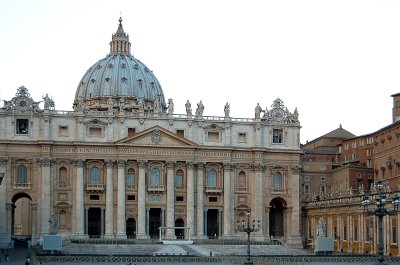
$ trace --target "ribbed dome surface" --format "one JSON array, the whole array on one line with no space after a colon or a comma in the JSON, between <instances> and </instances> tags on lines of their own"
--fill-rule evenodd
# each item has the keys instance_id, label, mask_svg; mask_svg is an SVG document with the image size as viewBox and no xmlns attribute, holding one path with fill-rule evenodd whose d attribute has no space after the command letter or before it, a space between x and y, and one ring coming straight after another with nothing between
<instances>
[{"instance_id":1,"label":"ribbed dome surface","mask_svg":"<svg viewBox=\"0 0 400 265\"><path fill-rule=\"evenodd\" d=\"M156 97L159 104L163 107L166 105L164 95L161 87L157 79L151 70L144 64L133 56L130 52L130 46L129 37L124 31L122 27L122 20L120 17L118 30L112 37L110 44L110 54L97 62L91 67L87 71L82 78L78 86L75 97L75 102L82 101L88 103L96 99L101 101L105 101L110 98L116 99L121 98L129 98L135 100L140 99L144 102L153 102Z\"/></svg>"}]
</instances>

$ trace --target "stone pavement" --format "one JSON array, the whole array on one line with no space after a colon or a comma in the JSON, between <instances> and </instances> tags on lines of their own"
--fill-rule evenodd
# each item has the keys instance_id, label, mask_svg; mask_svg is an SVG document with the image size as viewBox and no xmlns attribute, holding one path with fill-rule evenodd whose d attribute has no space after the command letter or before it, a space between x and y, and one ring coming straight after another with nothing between
<instances>
[{"instance_id":1,"label":"stone pavement","mask_svg":"<svg viewBox=\"0 0 400 265\"><path fill-rule=\"evenodd\" d=\"M5 255L4 255L7 250L4 251L4 254L2 249L1 253L1 264L4 265L25 265L25 262L28 256L29 256L28 249L26 248L17 248L13 249L10 249L8 250L9 256L8 262L5 261Z\"/></svg>"},{"instance_id":2,"label":"stone pavement","mask_svg":"<svg viewBox=\"0 0 400 265\"><path fill-rule=\"evenodd\" d=\"M247 255L247 245L225 245L213 244L205 245L201 244L189 245L174 245L152 244L133 244L125 245L84 244L86 245L78 244L72 244L72 243L63 247L63 252L69 254L88 254L86 253L102 255L150 255L154 256L159 255L180 255L211 256L226 255ZM300 255L309 254L309 251L296 249L290 249L281 245L251 245L251 251L252 255Z\"/></svg>"}]
</instances>

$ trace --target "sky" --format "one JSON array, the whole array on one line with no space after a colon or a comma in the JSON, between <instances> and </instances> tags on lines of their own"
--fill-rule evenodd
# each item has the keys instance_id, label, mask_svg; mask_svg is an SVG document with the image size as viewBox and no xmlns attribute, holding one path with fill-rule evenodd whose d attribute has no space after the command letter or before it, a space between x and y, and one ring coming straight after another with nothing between
<instances>
[{"instance_id":1,"label":"sky","mask_svg":"<svg viewBox=\"0 0 400 265\"><path fill-rule=\"evenodd\" d=\"M18 87L25 85L34 100L39 102L46 93L54 99L56 110L71 110L78 84L87 69L108 54L112 34L117 30L119 16L123 19L123 29L129 34L132 54L151 69L161 84L166 99L173 98L176 114L185 113L185 103L188 99L194 107L202 99L205 116L223 116L225 103L229 102L231 111L229 116L239 118L253 118L255 106L259 103L264 108L270 109L274 100L280 98L291 113L297 108L301 125L301 142L311 141L341 126L357 136L374 132L390 124L392 120L393 94L400 93L400 1L340 0L282 0L278 1L258 0L90 0L0 0L0 100L9 100L14 97Z\"/></svg>"}]
</instances>

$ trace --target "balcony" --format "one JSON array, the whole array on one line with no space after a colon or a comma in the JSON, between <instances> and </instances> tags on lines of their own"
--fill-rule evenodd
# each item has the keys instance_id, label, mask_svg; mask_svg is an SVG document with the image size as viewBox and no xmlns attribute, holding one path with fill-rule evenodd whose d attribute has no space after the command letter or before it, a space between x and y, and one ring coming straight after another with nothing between
<instances>
[{"instance_id":1,"label":"balcony","mask_svg":"<svg viewBox=\"0 0 400 265\"><path fill-rule=\"evenodd\" d=\"M148 185L147 188L147 192L152 193L161 193L165 192L165 185Z\"/></svg>"},{"instance_id":2,"label":"balcony","mask_svg":"<svg viewBox=\"0 0 400 265\"><path fill-rule=\"evenodd\" d=\"M87 184L86 187L86 191L89 192L104 192L104 186L106 185L102 184Z\"/></svg>"},{"instance_id":3,"label":"balcony","mask_svg":"<svg viewBox=\"0 0 400 265\"><path fill-rule=\"evenodd\" d=\"M223 189L221 188L223 187L215 186L205 186L205 193L208 194L222 194Z\"/></svg>"},{"instance_id":4,"label":"balcony","mask_svg":"<svg viewBox=\"0 0 400 265\"><path fill-rule=\"evenodd\" d=\"M19 182L14 182L13 188L15 189L26 190L31 189L32 187L31 183L25 182L17 183Z\"/></svg>"}]
</instances>

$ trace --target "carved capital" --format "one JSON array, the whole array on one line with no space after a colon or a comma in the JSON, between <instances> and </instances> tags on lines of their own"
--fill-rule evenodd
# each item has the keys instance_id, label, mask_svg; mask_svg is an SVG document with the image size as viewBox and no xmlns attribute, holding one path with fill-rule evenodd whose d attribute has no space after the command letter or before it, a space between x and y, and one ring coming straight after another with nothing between
<instances>
[{"instance_id":1,"label":"carved capital","mask_svg":"<svg viewBox=\"0 0 400 265\"><path fill-rule=\"evenodd\" d=\"M263 172L265 171L266 167L265 165L256 163L255 164L251 164L250 167L252 171Z\"/></svg>"},{"instance_id":2,"label":"carved capital","mask_svg":"<svg viewBox=\"0 0 400 265\"><path fill-rule=\"evenodd\" d=\"M173 169L174 168L176 163L173 161L167 161L166 163L167 169Z\"/></svg>"},{"instance_id":3,"label":"carved capital","mask_svg":"<svg viewBox=\"0 0 400 265\"><path fill-rule=\"evenodd\" d=\"M204 169L205 165L205 163L203 162L198 162L197 164L197 168L200 170Z\"/></svg>"},{"instance_id":4,"label":"carved capital","mask_svg":"<svg viewBox=\"0 0 400 265\"><path fill-rule=\"evenodd\" d=\"M125 167L127 162L128 161L124 160L121 159L117 161L118 167Z\"/></svg>"},{"instance_id":5,"label":"carved capital","mask_svg":"<svg viewBox=\"0 0 400 265\"><path fill-rule=\"evenodd\" d=\"M51 166L53 163L54 165L55 159L51 158L38 158L37 160L38 164L40 164L42 166Z\"/></svg>"},{"instance_id":6,"label":"carved capital","mask_svg":"<svg viewBox=\"0 0 400 265\"><path fill-rule=\"evenodd\" d=\"M224 171L233 171L235 168L235 164L231 163L226 163L222 166L224 167Z\"/></svg>"},{"instance_id":7,"label":"carved capital","mask_svg":"<svg viewBox=\"0 0 400 265\"><path fill-rule=\"evenodd\" d=\"M293 166L291 167L292 173L297 174L299 174L301 171L301 167L298 165Z\"/></svg>"},{"instance_id":8,"label":"carved capital","mask_svg":"<svg viewBox=\"0 0 400 265\"><path fill-rule=\"evenodd\" d=\"M5 166L7 164L8 160L8 158L0 158L0 166Z\"/></svg>"},{"instance_id":9,"label":"carved capital","mask_svg":"<svg viewBox=\"0 0 400 265\"><path fill-rule=\"evenodd\" d=\"M115 163L115 160L105 160L106 167L113 167Z\"/></svg>"},{"instance_id":10,"label":"carved capital","mask_svg":"<svg viewBox=\"0 0 400 265\"><path fill-rule=\"evenodd\" d=\"M76 167L83 167L85 164L85 160L81 159L74 159L71 164Z\"/></svg>"},{"instance_id":11,"label":"carved capital","mask_svg":"<svg viewBox=\"0 0 400 265\"><path fill-rule=\"evenodd\" d=\"M139 168L145 168L147 164L147 161L143 160L139 160L138 162Z\"/></svg>"},{"instance_id":12,"label":"carved capital","mask_svg":"<svg viewBox=\"0 0 400 265\"><path fill-rule=\"evenodd\" d=\"M186 162L186 167L189 169L194 169L195 167L195 163L193 161L190 161Z\"/></svg>"}]
</instances>

